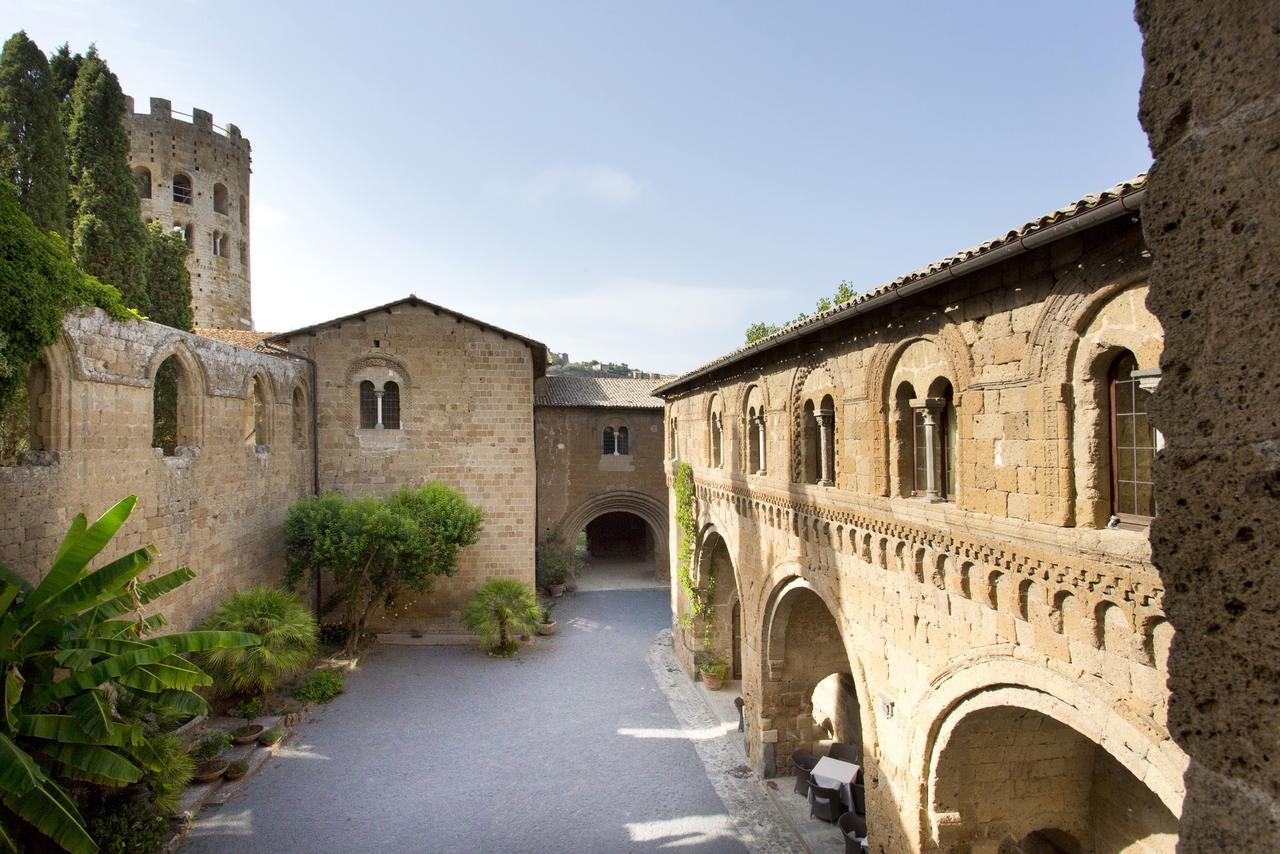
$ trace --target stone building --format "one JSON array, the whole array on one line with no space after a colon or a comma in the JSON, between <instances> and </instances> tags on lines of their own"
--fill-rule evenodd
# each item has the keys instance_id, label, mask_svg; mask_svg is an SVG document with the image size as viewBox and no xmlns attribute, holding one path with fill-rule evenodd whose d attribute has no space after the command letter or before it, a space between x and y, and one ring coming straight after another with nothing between
<instances>
[{"instance_id":1,"label":"stone building","mask_svg":"<svg viewBox=\"0 0 1280 854\"><path fill-rule=\"evenodd\" d=\"M135 113L133 99L129 97L126 124L130 141L130 164L137 182L142 216L147 223L157 219L167 228L180 229L192 254L188 257L195 327L251 329L250 276L250 145L235 125L217 126L209 112L197 108L188 116L173 110L169 99L150 98L150 113Z\"/></svg>"},{"instance_id":2,"label":"stone building","mask_svg":"<svg viewBox=\"0 0 1280 854\"><path fill-rule=\"evenodd\" d=\"M411 296L376 308L266 338L267 342L317 362L316 404L320 491L386 496L402 488L439 480L456 489L484 510L485 522L479 542L461 551L457 576L436 580L429 595L406 600L396 613L374 616L374 630L460 631L460 613L476 587L494 578L509 577L533 584L535 493L533 384L546 368L546 347L540 343Z\"/></svg>"},{"instance_id":3,"label":"stone building","mask_svg":"<svg viewBox=\"0 0 1280 854\"><path fill-rule=\"evenodd\" d=\"M712 650L741 671L750 762L763 775L789 773L791 751L841 740L862 750L873 851L993 851L1014 843L1026 850L1171 851L1175 844L1187 756L1169 737L1166 679L1171 629L1163 610L1164 584L1151 562L1148 525L1154 513L1150 469L1160 438L1146 419L1146 402L1159 377L1162 327L1144 306L1151 266L1138 219L1146 179L1139 177L924 268L657 387L667 402L669 477L681 462L692 466L698 527L693 572L698 585L715 580ZM682 627L687 595L672 585L677 649L689 669L704 626Z\"/></svg>"},{"instance_id":4,"label":"stone building","mask_svg":"<svg viewBox=\"0 0 1280 854\"><path fill-rule=\"evenodd\" d=\"M538 478L537 503L539 537L573 538L585 530L590 553L599 556L630 556L652 562L661 579L668 578L667 492L664 468L663 402L650 394L657 381L650 379L549 376L536 381L534 423Z\"/></svg>"}]
</instances>

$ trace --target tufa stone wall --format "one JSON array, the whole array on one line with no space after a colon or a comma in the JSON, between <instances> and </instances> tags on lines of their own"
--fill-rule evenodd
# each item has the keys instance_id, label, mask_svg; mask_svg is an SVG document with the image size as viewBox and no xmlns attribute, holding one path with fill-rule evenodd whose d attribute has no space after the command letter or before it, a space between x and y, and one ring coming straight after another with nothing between
<instances>
[{"instance_id":1,"label":"tufa stone wall","mask_svg":"<svg viewBox=\"0 0 1280 854\"><path fill-rule=\"evenodd\" d=\"M656 570L662 578L667 578L667 493L664 454L663 418L661 410L539 406L535 411L534 429L537 467L537 509L539 537L544 537L555 530L570 541L591 521L607 513L621 511L639 515L651 529L655 543ZM605 428L627 426L630 439L629 455L603 455L602 435Z\"/></svg>"},{"instance_id":2,"label":"tufa stone wall","mask_svg":"<svg viewBox=\"0 0 1280 854\"><path fill-rule=\"evenodd\" d=\"M126 124L130 140L130 164L139 183L141 213L145 221L159 220L166 228L177 227L185 231L192 253L188 256L195 327L252 329L250 290L250 145L235 125L214 126L211 114L196 107L187 121L175 114L169 99L151 98L149 113L135 114L131 97ZM175 194L174 181L179 174L190 180L190 195Z\"/></svg>"},{"instance_id":3,"label":"tufa stone wall","mask_svg":"<svg viewBox=\"0 0 1280 854\"><path fill-rule=\"evenodd\" d=\"M862 745L872 851L994 851L1037 833L1065 833L1101 852L1138 844L1171 851L1170 824L1181 811L1186 755L1169 736L1165 668L1171 631L1163 609L1165 586L1151 563L1147 531L1140 525L1110 528L1108 367L1127 349L1145 372L1158 367L1162 327L1144 307L1151 264L1135 217L1128 214L981 270L668 388L667 420L673 455L694 466L699 533L694 575L732 589L740 613L749 759L760 774L788 773L793 749L819 747L825 735L811 692L833 670L850 685L858 713L838 716L861 730L842 739ZM1005 707L1036 713L1034 729L1051 743L1027 743L1027 751L983 749L993 768L959 779L954 772L972 762L942 763L942 750L970 716ZM1127 824L1091 805L1101 783L1084 770L1095 746L1117 761L1156 809ZM912 418L916 407L928 408L951 447L949 481L933 496L917 489ZM987 791L981 810L939 793L969 791L988 777L1031 782ZM675 630L688 605L673 584ZM764 408L762 466L759 427L746 417ZM689 642L676 647L690 667Z\"/></svg>"},{"instance_id":4,"label":"tufa stone wall","mask_svg":"<svg viewBox=\"0 0 1280 854\"><path fill-rule=\"evenodd\" d=\"M495 578L510 577L533 585L535 528L535 460L533 446L533 350L526 342L424 304L407 301L273 339L278 345L314 358L318 366L318 428L321 489L356 496L366 494L385 496L405 487L441 480L484 509L486 520L478 543L461 551L458 575L436 580L430 593L398 603L394 612L374 616L372 629L384 631L421 629L447 632L460 630L460 613L477 587ZM362 429L358 386L365 380L381 391L389 381L399 385L399 429Z\"/></svg>"},{"instance_id":5,"label":"tufa stone wall","mask_svg":"<svg viewBox=\"0 0 1280 854\"><path fill-rule=\"evenodd\" d=\"M1153 559L1167 588L1165 607L1177 633L1170 656L1170 731L1190 757L1181 830L1184 851L1280 851L1280 768L1272 758L1280 752L1280 720L1275 691L1280 682L1280 578L1276 556L1280 551L1280 363L1275 353L1280 273L1280 45L1280 20L1274 3L1141 0L1135 14L1144 34L1145 73L1140 113L1155 159L1143 224L1154 258L1148 305L1167 331L1162 382L1152 404L1153 418L1167 440L1155 474L1160 513L1152 529Z\"/></svg>"},{"instance_id":6,"label":"tufa stone wall","mask_svg":"<svg viewBox=\"0 0 1280 854\"><path fill-rule=\"evenodd\" d=\"M284 564L280 533L287 508L311 489L309 446L292 441L300 414L292 404L294 392L307 395L305 366L148 322L118 322L97 309L83 309L64 318L62 340L49 348L31 370L35 450L19 465L0 467L0 501L8 510L0 519L0 561L34 582L45 574L75 513L82 512L92 520L126 495L138 495L137 509L96 565L150 543L158 548L157 572L189 565L198 577L156 604L175 628L191 627L203 618L233 590L279 581ZM152 445L153 381L157 368L170 356L180 363L179 430L183 444L172 457ZM257 414L250 389L264 402Z\"/></svg>"}]
</instances>

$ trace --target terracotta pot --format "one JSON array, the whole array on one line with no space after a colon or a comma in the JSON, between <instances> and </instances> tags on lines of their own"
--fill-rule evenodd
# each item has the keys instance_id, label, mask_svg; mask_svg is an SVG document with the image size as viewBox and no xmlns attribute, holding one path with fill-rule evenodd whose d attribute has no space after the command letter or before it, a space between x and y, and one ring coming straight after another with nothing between
<instances>
[{"instance_id":1,"label":"terracotta pot","mask_svg":"<svg viewBox=\"0 0 1280 854\"><path fill-rule=\"evenodd\" d=\"M701 674L704 684L708 690L716 691L720 690L723 686L724 681L723 677L710 674L702 670Z\"/></svg>"},{"instance_id":2,"label":"terracotta pot","mask_svg":"<svg viewBox=\"0 0 1280 854\"><path fill-rule=\"evenodd\" d=\"M548 593L554 598L558 598L562 597L565 590L565 584L554 584L548 586Z\"/></svg>"},{"instance_id":3,"label":"terracotta pot","mask_svg":"<svg viewBox=\"0 0 1280 854\"><path fill-rule=\"evenodd\" d=\"M556 634L558 630L558 624L555 620L539 624L537 631L538 634L544 636L552 636Z\"/></svg>"},{"instance_id":4,"label":"terracotta pot","mask_svg":"<svg viewBox=\"0 0 1280 854\"><path fill-rule=\"evenodd\" d=\"M258 737L266 728L262 725L253 724L240 727L229 733L235 745L244 745L256 741Z\"/></svg>"},{"instance_id":5,"label":"terracotta pot","mask_svg":"<svg viewBox=\"0 0 1280 854\"><path fill-rule=\"evenodd\" d=\"M210 783L220 778L229 766L229 762L220 758L202 761L198 764L192 778L194 783Z\"/></svg>"},{"instance_id":6,"label":"terracotta pot","mask_svg":"<svg viewBox=\"0 0 1280 854\"><path fill-rule=\"evenodd\" d=\"M248 770L247 768L242 771L234 772L228 767L223 776L226 780L233 781L243 778L247 774Z\"/></svg>"}]
</instances>

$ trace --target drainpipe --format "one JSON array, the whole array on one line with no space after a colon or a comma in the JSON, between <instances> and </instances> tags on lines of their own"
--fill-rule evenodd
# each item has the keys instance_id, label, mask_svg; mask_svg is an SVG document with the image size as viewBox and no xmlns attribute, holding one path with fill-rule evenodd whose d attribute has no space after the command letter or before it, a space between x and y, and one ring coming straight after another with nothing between
<instances>
[{"instance_id":1,"label":"drainpipe","mask_svg":"<svg viewBox=\"0 0 1280 854\"><path fill-rule=\"evenodd\" d=\"M308 364L311 388L310 401L312 476L312 493L316 496L320 495L319 461L318 456L318 374L316 361L310 357L263 341L263 347L275 353L304 361ZM314 607L317 621L321 615L320 568L315 567L313 582L315 593L315 602Z\"/></svg>"}]
</instances>

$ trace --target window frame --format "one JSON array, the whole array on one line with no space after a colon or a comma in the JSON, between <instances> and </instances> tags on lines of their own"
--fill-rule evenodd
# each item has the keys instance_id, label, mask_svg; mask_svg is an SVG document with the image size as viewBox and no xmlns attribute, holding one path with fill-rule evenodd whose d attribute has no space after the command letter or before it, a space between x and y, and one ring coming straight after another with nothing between
<instances>
[{"instance_id":1,"label":"window frame","mask_svg":"<svg viewBox=\"0 0 1280 854\"><path fill-rule=\"evenodd\" d=\"M1119 430L1117 392L1117 386L1122 382L1130 387L1134 396L1133 411L1124 413L1125 417L1134 418L1134 446L1124 449L1135 453L1146 448L1137 446L1137 418L1141 417L1151 438L1150 448L1153 468L1156 454L1159 448L1158 433L1150 423L1148 411L1145 406L1140 413L1137 409L1137 392L1146 393L1149 401L1150 394L1132 374L1141 368L1133 351L1124 349L1112 359L1106 374L1108 410L1107 414L1110 508L1111 514L1121 525L1138 529L1147 529L1158 510L1154 505L1154 475L1150 481L1138 481L1135 462L1134 480L1125 482L1134 485L1136 502L1136 489L1139 484L1146 484L1152 488L1152 515L1144 515L1119 511L1120 461ZM1128 378L1120 380L1119 369L1125 360L1131 361L1133 367Z\"/></svg>"}]
</instances>

